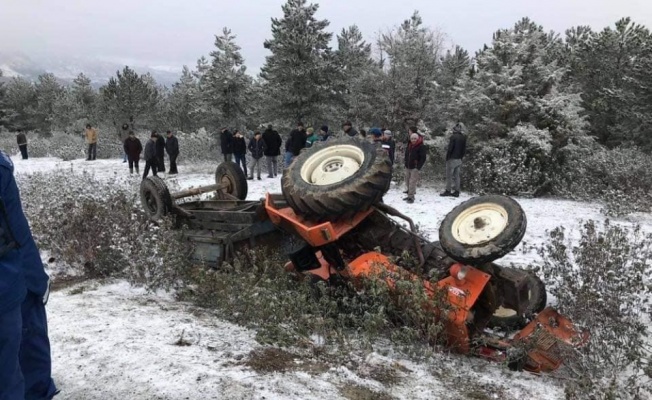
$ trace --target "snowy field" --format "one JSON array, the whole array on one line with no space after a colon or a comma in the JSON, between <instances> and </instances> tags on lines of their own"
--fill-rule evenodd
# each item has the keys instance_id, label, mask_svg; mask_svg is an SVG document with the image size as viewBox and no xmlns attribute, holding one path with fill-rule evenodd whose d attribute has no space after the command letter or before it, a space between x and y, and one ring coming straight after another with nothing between
<instances>
[{"instance_id":1,"label":"snowy field","mask_svg":"<svg viewBox=\"0 0 652 400\"><path fill-rule=\"evenodd\" d=\"M474 359L444 354L428 363L418 364L395 357L371 353L356 366L341 366L325 370L302 368L300 363L310 360L296 360L297 367L285 373L258 374L242 362L252 350L263 348L254 340L255 332L220 320L207 312L173 300L168 293L148 294L121 281L104 285L87 282L52 293L48 306L54 378L62 392L58 399L363 399L454 399L477 398L516 399L563 399L562 382L552 378L508 371L506 367ZM524 240L525 244L539 244L545 239L546 231L561 225L576 232L582 221L590 219L601 221L606 218L600 214L600 205L562 200L540 199L517 199L527 214L528 228ZM431 240L436 240L440 220L456 205L470 197L464 194L459 199L438 197L441 186L419 188L414 204L408 205L401 200L403 188L392 186L384 200L414 219ZM139 182L139 177L129 176L127 166L120 160L70 161L48 158L24 160L14 157L17 174L25 175L59 169L80 173L87 171L102 179L117 185L129 185ZM172 190L213 183L214 165L193 165L181 164L180 175L165 179ZM249 181L249 199L262 198L265 192L280 192L280 179ZM515 251L498 262L504 265L512 263L524 266L537 260L537 254ZM399 378L390 384L373 379L367 372L379 367L395 369ZM652 231L652 214L637 214L614 222L625 224L640 223L645 231ZM441 365L464 373L459 385L453 385L440 373ZM473 382L491 397L472 397L473 393L464 390L465 382ZM365 397L355 388L367 388L378 394Z\"/></svg>"}]
</instances>

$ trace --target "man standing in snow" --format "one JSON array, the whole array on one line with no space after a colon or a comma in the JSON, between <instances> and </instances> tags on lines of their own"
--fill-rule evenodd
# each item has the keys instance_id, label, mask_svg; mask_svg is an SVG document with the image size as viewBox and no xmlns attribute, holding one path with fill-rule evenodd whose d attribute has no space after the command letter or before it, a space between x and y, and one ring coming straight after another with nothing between
<instances>
[{"instance_id":1,"label":"man standing in snow","mask_svg":"<svg viewBox=\"0 0 652 400\"><path fill-rule=\"evenodd\" d=\"M49 279L46 273L22 208L19 191L13 175L13 164L5 153L0 151L0 399L14 400L33 399L52 399L58 392L51 377L51 359L45 306L49 291Z\"/></svg>"},{"instance_id":2,"label":"man standing in snow","mask_svg":"<svg viewBox=\"0 0 652 400\"><path fill-rule=\"evenodd\" d=\"M224 161L228 161L228 162L232 161L233 149L233 136L231 132L224 126L221 130L220 139L220 143L221 151L224 157Z\"/></svg>"},{"instance_id":3,"label":"man standing in snow","mask_svg":"<svg viewBox=\"0 0 652 400\"><path fill-rule=\"evenodd\" d=\"M263 156L266 149L266 145L259 131L255 131L254 136L250 141L248 147L251 153L253 160L252 164L250 168L251 173L248 179L253 181L254 177L254 169L256 169L257 177L258 180L261 180L261 168L260 161Z\"/></svg>"},{"instance_id":4,"label":"man standing in snow","mask_svg":"<svg viewBox=\"0 0 652 400\"><path fill-rule=\"evenodd\" d=\"M87 161L96 160L96 155L98 138L98 134L96 129L87 123L85 131L85 139L88 146L88 150Z\"/></svg>"},{"instance_id":5,"label":"man standing in snow","mask_svg":"<svg viewBox=\"0 0 652 400\"><path fill-rule=\"evenodd\" d=\"M297 122L297 128L292 131L288 140L286 144L286 153L285 166L288 168L294 158L299 155L301 150L306 147L306 141L307 137L305 128L302 122Z\"/></svg>"},{"instance_id":6,"label":"man standing in snow","mask_svg":"<svg viewBox=\"0 0 652 400\"><path fill-rule=\"evenodd\" d=\"M236 129L234 134L233 141L233 151L235 162L241 168L245 175L247 175L247 165L246 158L247 148L247 144L243 134L238 130Z\"/></svg>"},{"instance_id":7,"label":"man standing in snow","mask_svg":"<svg viewBox=\"0 0 652 400\"><path fill-rule=\"evenodd\" d=\"M159 135L154 131L150 134L150 140L147 141L144 152L145 166L143 178L144 180L148 175L150 168L151 168L153 176L157 176L159 162L156 151L156 146Z\"/></svg>"},{"instance_id":8,"label":"man standing in snow","mask_svg":"<svg viewBox=\"0 0 652 400\"><path fill-rule=\"evenodd\" d=\"M139 159L143 149L141 141L137 138L135 136L133 131L129 131L128 138L124 142L123 149L128 158L130 174L134 172L134 167L137 174L139 174Z\"/></svg>"},{"instance_id":9,"label":"man standing in snow","mask_svg":"<svg viewBox=\"0 0 652 400\"><path fill-rule=\"evenodd\" d=\"M453 129L453 133L450 138L446 158L446 190L439 196L446 196L459 197L460 187L460 173L462 164L462 160L465 154L466 148L466 138L463 133L460 123L457 123ZM454 191L451 193L451 187L454 180Z\"/></svg>"},{"instance_id":10,"label":"man standing in snow","mask_svg":"<svg viewBox=\"0 0 652 400\"><path fill-rule=\"evenodd\" d=\"M266 149L264 153L266 160L268 175L269 179L277 176L278 167L277 163L278 157L280 154L280 149L282 144L282 140L280 135L277 131L273 129L271 123L267 128L262 135L262 139L265 141Z\"/></svg>"},{"instance_id":11,"label":"man standing in snow","mask_svg":"<svg viewBox=\"0 0 652 400\"><path fill-rule=\"evenodd\" d=\"M165 175L165 153L166 145L165 140L161 134L156 133L156 131L152 131L157 134L156 147L156 155L158 162L157 169Z\"/></svg>"},{"instance_id":12,"label":"man standing in snow","mask_svg":"<svg viewBox=\"0 0 652 400\"><path fill-rule=\"evenodd\" d=\"M405 179L407 184L407 197L403 199L409 203L414 203L416 191L420 176L420 171L425 163L427 155L427 151L426 147L423 143L423 138L416 132L416 128L410 128L410 142L405 151L405 167L406 175Z\"/></svg>"},{"instance_id":13,"label":"man standing in snow","mask_svg":"<svg viewBox=\"0 0 652 400\"><path fill-rule=\"evenodd\" d=\"M176 136L172 134L172 133L169 129L167 132L167 140L165 144L165 148L168 155L169 156L170 166L169 174L176 174L178 173L176 161L179 154L179 149L178 140Z\"/></svg>"},{"instance_id":14,"label":"man standing in snow","mask_svg":"<svg viewBox=\"0 0 652 400\"><path fill-rule=\"evenodd\" d=\"M17 143L22 156L22 159L28 159L27 146L27 139L25 134L19 129L17 131Z\"/></svg>"}]
</instances>

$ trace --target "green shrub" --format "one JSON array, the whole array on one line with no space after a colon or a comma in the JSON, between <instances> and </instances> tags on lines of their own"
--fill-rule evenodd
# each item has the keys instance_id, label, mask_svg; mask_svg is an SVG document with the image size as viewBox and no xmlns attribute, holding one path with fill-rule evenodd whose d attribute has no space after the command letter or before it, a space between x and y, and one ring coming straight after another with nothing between
<instances>
[{"instance_id":1,"label":"green shrub","mask_svg":"<svg viewBox=\"0 0 652 400\"><path fill-rule=\"evenodd\" d=\"M559 227L551 232L548 242L540 247L539 251L544 260L542 269L550 292L556 300L559 311L572 319L576 325L587 328L591 335L588 343L575 354L567 355L569 378L566 391L569 399L639 399L652 397L652 389L649 340L652 287L649 280L652 275L652 236L643 234L638 227L631 230L607 222L601 227L589 220L580 230L581 236L577 245L571 244L564 229Z\"/></svg>"}]
</instances>

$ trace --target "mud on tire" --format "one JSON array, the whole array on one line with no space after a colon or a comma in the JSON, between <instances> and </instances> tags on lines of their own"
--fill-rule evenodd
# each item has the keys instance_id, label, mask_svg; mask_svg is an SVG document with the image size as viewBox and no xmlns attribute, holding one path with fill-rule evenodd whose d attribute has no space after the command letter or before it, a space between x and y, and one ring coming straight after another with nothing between
<instances>
[{"instance_id":1,"label":"mud on tire","mask_svg":"<svg viewBox=\"0 0 652 400\"><path fill-rule=\"evenodd\" d=\"M142 181L140 187L140 195L141 203L146 214L150 220L157 221L167 215L172 210L172 199L168 189L164 181L160 178L156 176L150 176Z\"/></svg>"},{"instance_id":2,"label":"mud on tire","mask_svg":"<svg viewBox=\"0 0 652 400\"><path fill-rule=\"evenodd\" d=\"M510 197L497 195L489 195L476 197L462 203L456 207L445 217L440 226L439 235L441 246L452 259L471 265L478 265L491 262L511 252L521 241L525 233L527 225L526 216L520 205Z\"/></svg>"},{"instance_id":3,"label":"mud on tire","mask_svg":"<svg viewBox=\"0 0 652 400\"><path fill-rule=\"evenodd\" d=\"M303 150L283 172L282 181L282 192L290 207L298 214L311 220L334 219L348 216L367 209L379 201L389 188L392 172L392 166L387 154L373 143L355 138L341 138L322 142L317 142L311 147Z\"/></svg>"},{"instance_id":4,"label":"mud on tire","mask_svg":"<svg viewBox=\"0 0 652 400\"><path fill-rule=\"evenodd\" d=\"M222 162L217 166L215 173L215 184L224 184L228 187L217 192L217 196L221 197L224 192L240 200L245 200L248 193L248 188L246 176L240 167L236 164L232 162Z\"/></svg>"}]
</instances>

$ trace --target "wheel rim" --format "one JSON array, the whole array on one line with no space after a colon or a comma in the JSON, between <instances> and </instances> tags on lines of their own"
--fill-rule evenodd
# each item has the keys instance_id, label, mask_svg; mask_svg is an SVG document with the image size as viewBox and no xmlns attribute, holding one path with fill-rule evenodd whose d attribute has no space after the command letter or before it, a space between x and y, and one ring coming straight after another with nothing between
<instances>
[{"instance_id":1,"label":"wheel rim","mask_svg":"<svg viewBox=\"0 0 652 400\"><path fill-rule=\"evenodd\" d=\"M363 151L358 147L350 145L338 145L325 148L315 153L306 160L300 171L301 177L304 181L310 184L320 186L329 185L340 182L354 175L360 169L365 157Z\"/></svg>"},{"instance_id":2,"label":"wheel rim","mask_svg":"<svg viewBox=\"0 0 652 400\"><path fill-rule=\"evenodd\" d=\"M230 194L234 191L233 190L234 184L232 179L227 175L223 175L220 180L220 184L222 185L226 185L226 188L219 190L222 192Z\"/></svg>"},{"instance_id":3,"label":"wheel rim","mask_svg":"<svg viewBox=\"0 0 652 400\"><path fill-rule=\"evenodd\" d=\"M506 209L499 205L492 203L483 203L470 207L463 212L453 221L452 234L456 241L468 245L479 245L490 241L502 233L507 226L508 222L508 214Z\"/></svg>"}]
</instances>

